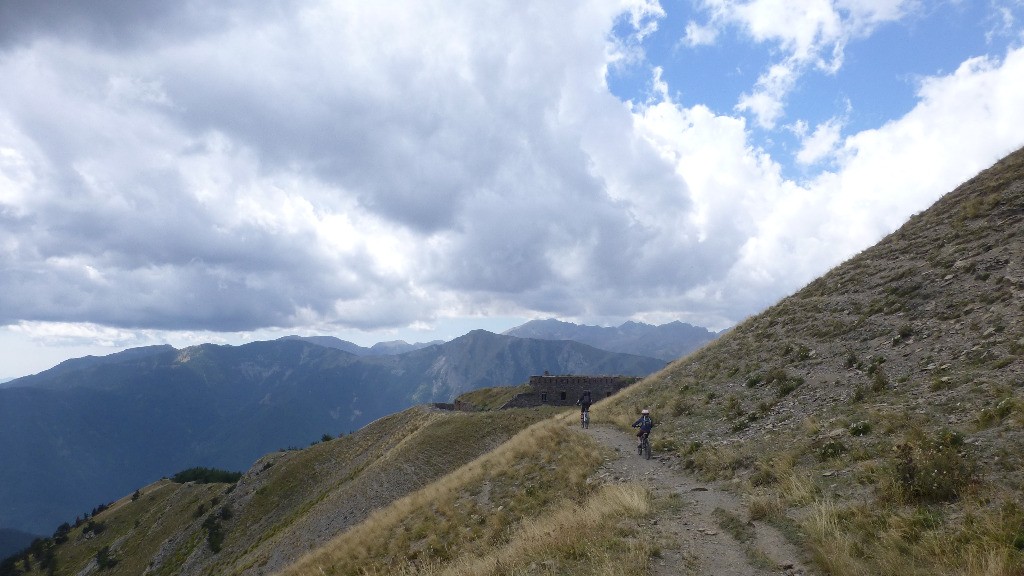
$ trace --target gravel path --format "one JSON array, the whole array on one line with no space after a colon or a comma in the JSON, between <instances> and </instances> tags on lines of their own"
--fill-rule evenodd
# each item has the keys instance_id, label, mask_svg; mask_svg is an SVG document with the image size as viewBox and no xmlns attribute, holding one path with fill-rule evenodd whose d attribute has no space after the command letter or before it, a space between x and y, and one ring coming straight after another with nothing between
<instances>
[{"instance_id":1,"label":"gravel path","mask_svg":"<svg viewBox=\"0 0 1024 576\"><path fill-rule=\"evenodd\" d=\"M611 427L593 426L584 432L615 451L616 456L607 460L598 474L606 481L633 481L645 484L658 498L671 498L681 504L660 515L651 527L664 543L660 556L653 561L652 576L770 576L809 576L814 573L802 563L799 550L787 541L776 527L760 522L747 523L747 509L740 498L715 486L695 479L681 470L676 458L656 455L649 461L638 456L634 437ZM731 518L740 529L724 530L722 518ZM746 542L740 542L732 533L741 532Z\"/></svg>"}]
</instances>

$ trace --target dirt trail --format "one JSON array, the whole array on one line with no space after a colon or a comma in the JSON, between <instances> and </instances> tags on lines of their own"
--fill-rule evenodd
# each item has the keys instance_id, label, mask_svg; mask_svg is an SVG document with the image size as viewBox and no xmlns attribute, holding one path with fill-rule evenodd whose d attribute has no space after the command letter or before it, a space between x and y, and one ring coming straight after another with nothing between
<instances>
[{"instance_id":1,"label":"dirt trail","mask_svg":"<svg viewBox=\"0 0 1024 576\"><path fill-rule=\"evenodd\" d=\"M802 562L799 550L785 539L777 528L761 522L747 523L747 510L740 498L715 486L695 479L681 470L675 457L654 456L649 461L638 456L634 437L611 427L595 425L584 432L615 451L615 456L605 462L599 473L607 481L636 481L648 486L656 496L679 495L682 506L658 517L657 523L651 526L667 544L662 547L660 558L655 559L651 574L655 576L779 576L810 576L814 573ZM720 526L723 515L738 521L744 533L750 535L746 542L741 542Z\"/></svg>"}]
</instances>

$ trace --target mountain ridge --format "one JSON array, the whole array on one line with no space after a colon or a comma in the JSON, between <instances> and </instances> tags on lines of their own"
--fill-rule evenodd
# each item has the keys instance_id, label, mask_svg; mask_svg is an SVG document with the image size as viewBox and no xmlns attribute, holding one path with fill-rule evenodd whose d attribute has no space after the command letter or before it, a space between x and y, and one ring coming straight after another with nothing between
<instances>
[{"instance_id":1,"label":"mountain ridge","mask_svg":"<svg viewBox=\"0 0 1024 576\"><path fill-rule=\"evenodd\" d=\"M684 356L716 338L719 333L678 321L657 325L628 321L617 327L608 327L581 325L549 318L529 321L519 326L506 330L502 334L526 338L536 338L554 340L573 340L605 350L651 356L667 361L671 361Z\"/></svg>"},{"instance_id":2,"label":"mountain ridge","mask_svg":"<svg viewBox=\"0 0 1024 576\"><path fill-rule=\"evenodd\" d=\"M583 344L524 339L476 331L449 342L395 355L360 356L341 350L293 339L255 342L239 346L204 344L178 350L168 346L126 351L106 357L69 361L42 373L16 380L0 391L0 461L24 463L22 469L0 467L0 525L41 534L102 502L162 476L195 466L245 470L259 457L271 450L305 445L325 434L349 433L374 420L419 403L450 402L456 395L475 388L526 382L530 376L548 370L563 373L619 373L641 377L663 367L661 360L599 350Z\"/></svg>"}]
</instances>

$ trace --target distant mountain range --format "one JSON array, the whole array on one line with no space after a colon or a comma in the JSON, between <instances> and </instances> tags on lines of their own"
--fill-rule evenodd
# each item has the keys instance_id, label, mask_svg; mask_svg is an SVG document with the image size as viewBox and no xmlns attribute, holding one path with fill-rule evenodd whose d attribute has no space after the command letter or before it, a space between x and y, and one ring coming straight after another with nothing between
<instances>
[{"instance_id":1,"label":"distant mountain range","mask_svg":"<svg viewBox=\"0 0 1024 576\"><path fill-rule=\"evenodd\" d=\"M277 449L306 445L324 436L351 432L374 420L419 403L450 401L458 394L478 388L522 383L539 373L647 375L665 366L664 360L603 350L577 342L520 338L477 330L449 342L414 345L392 343L354 351L344 350L344 341L333 339L288 338L239 346L201 345L179 350L167 345L138 348L107 356L71 359L36 375L16 379L0 387L0 476L0 527L46 534L65 521L161 477L196 465L245 471L257 457ZM409 350L398 354L382 354L387 348Z\"/></svg>"},{"instance_id":2,"label":"distant mountain range","mask_svg":"<svg viewBox=\"0 0 1024 576\"><path fill-rule=\"evenodd\" d=\"M605 350L647 356L669 361L675 360L696 350L717 337L719 333L678 321L661 325L627 322L617 327L605 327L582 325L551 319L531 321L502 333L514 337L553 340L572 340Z\"/></svg>"},{"instance_id":3,"label":"distant mountain range","mask_svg":"<svg viewBox=\"0 0 1024 576\"><path fill-rule=\"evenodd\" d=\"M360 356L380 356L400 354L436 345L444 344L444 340L436 340L431 342L410 344L402 340L379 342L368 348L331 336L285 336L282 340L300 340L331 348L342 350Z\"/></svg>"}]
</instances>

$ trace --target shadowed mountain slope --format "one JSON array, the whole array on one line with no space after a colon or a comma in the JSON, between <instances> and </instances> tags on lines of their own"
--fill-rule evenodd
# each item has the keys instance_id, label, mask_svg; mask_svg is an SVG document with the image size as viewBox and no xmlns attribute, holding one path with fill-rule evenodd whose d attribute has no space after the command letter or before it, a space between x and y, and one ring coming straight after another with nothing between
<instances>
[{"instance_id":1,"label":"shadowed mountain slope","mask_svg":"<svg viewBox=\"0 0 1024 576\"><path fill-rule=\"evenodd\" d=\"M202 345L179 350L169 347L151 347L103 357L73 360L38 375L19 379L0 389L0 462L18 462L19 466L0 466L0 526L47 534L60 523L160 477L195 465L245 471L255 459L271 450L306 445L322 436L353 431L373 420L419 403L451 401L457 394L477 388L526 382L531 374L552 373L647 375L665 366L661 360L603 351L579 343L521 339L477 330L445 344L423 348L405 354L364 357L298 340L281 340L236 346Z\"/></svg>"}]
</instances>

